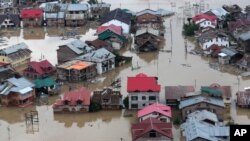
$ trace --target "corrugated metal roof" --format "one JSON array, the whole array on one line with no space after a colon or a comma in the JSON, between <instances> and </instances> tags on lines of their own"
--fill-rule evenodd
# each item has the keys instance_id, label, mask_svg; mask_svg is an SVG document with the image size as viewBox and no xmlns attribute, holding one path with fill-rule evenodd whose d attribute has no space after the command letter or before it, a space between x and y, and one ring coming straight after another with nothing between
<instances>
[{"instance_id":1,"label":"corrugated metal roof","mask_svg":"<svg viewBox=\"0 0 250 141\"><path fill-rule=\"evenodd\" d=\"M216 123L218 122L218 120L217 115L213 113L206 110L201 110L203 111L197 111L193 112L188 115L188 119L194 119L198 121L203 121L207 119Z\"/></svg>"},{"instance_id":2,"label":"corrugated metal roof","mask_svg":"<svg viewBox=\"0 0 250 141\"><path fill-rule=\"evenodd\" d=\"M188 106L196 104L203 102L209 103L217 106L224 107L225 107L223 100L214 98L201 96L196 96L198 97L194 97L192 98L186 99L180 102L179 107L181 109Z\"/></svg>"},{"instance_id":3,"label":"corrugated metal roof","mask_svg":"<svg viewBox=\"0 0 250 141\"><path fill-rule=\"evenodd\" d=\"M4 84L2 85L6 85L0 90L1 91L0 94L4 95L8 95L11 92L17 92L21 94L25 94L25 90L26 91L30 90L28 89L34 87L34 84L32 83L28 80L23 77L19 78L18 78L13 77L6 80L8 81Z\"/></svg>"},{"instance_id":4,"label":"corrugated metal roof","mask_svg":"<svg viewBox=\"0 0 250 141\"><path fill-rule=\"evenodd\" d=\"M136 16L140 16L144 14L148 14L157 15L157 12L153 10L149 9L144 9L146 10L143 10L139 12L136 13Z\"/></svg>"},{"instance_id":5,"label":"corrugated metal roof","mask_svg":"<svg viewBox=\"0 0 250 141\"><path fill-rule=\"evenodd\" d=\"M48 19L57 19L57 13L45 13L45 18Z\"/></svg>"},{"instance_id":6,"label":"corrugated metal roof","mask_svg":"<svg viewBox=\"0 0 250 141\"><path fill-rule=\"evenodd\" d=\"M115 56L115 55L107 50L108 49L103 48L99 48L101 49L96 50L81 56L77 57L77 59L84 60L84 61L97 62L102 62L106 60L108 60L116 57Z\"/></svg>"},{"instance_id":7,"label":"corrugated metal roof","mask_svg":"<svg viewBox=\"0 0 250 141\"><path fill-rule=\"evenodd\" d=\"M226 55L231 57L237 54L239 52L234 49L230 48L223 48L221 51L221 53L227 54Z\"/></svg>"},{"instance_id":8,"label":"corrugated metal roof","mask_svg":"<svg viewBox=\"0 0 250 141\"><path fill-rule=\"evenodd\" d=\"M75 40L65 45L66 46L76 53L79 54L81 54L85 52L90 52L90 51L94 49L90 47L86 44L86 43L80 40Z\"/></svg>"},{"instance_id":9,"label":"corrugated metal roof","mask_svg":"<svg viewBox=\"0 0 250 141\"><path fill-rule=\"evenodd\" d=\"M28 49L28 46L24 43L18 43L20 44L13 45L6 48L0 50L0 52L2 52L8 55L9 54L14 53L20 50L27 49Z\"/></svg>"},{"instance_id":10,"label":"corrugated metal roof","mask_svg":"<svg viewBox=\"0 0 250 141\"><path fill-rule=\"evenodd\" d=\"M223 141L229 140L224 138L225 137L229 137L229 127L216 126L212 126L195 120L187 120L183 125L182 123L182 127L184 130L184 136L186 137L186 141L193 141L194 139L201 138L211 141L216 141L220 140Z\"/></svg>"},{"instance_id":11,"label":"corrugated metal roof","mask_svg":"<svg viewBox=\"0 0 250 141\"><path fill-rule=\"evenodd\" d=\"M242 40L245 41L246 41L250 39L250 31L247 32L243 33L238 37Z\"/></svg>"},{"instance_id":12,"label":"corrugated metal roof","mask_svg":"<svg viewBox=\"0 0 250 141\"><path fill-rule=\"evenodd\" d=\"M70 11L87 11L89 8L87 4L69 4L67 10Z\"/></svg>"}]
</instances>

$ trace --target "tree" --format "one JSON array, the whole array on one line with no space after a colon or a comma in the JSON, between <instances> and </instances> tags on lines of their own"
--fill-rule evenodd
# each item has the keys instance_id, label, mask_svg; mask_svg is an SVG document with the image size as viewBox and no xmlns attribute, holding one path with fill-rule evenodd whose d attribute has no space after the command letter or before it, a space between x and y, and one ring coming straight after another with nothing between
<instances>
[{"instance_id":1,"label":"tree","mask_svg":"<svg viewBox=\"0 0 250 141\"><path fill-rule=\"evenodd\" d=\"M101 110L101 105L99 103L91 101L89 108L89 112L97 112Z\"/></svg>"},{"instance_id":2,"label":"tree","mask_svg":"<svg viewBox=\"0 0 250 141\"><path fill-rule=\"evenodd\" d=\"M176 125L180 125L181 123L181 121L179 117L174 117L173 124Z\"/></svg>"},{"instance_id":3,"label":"tree","mask_svg":"<svg viewBox=\"0 0 250 141\"><path fill-rule=\"evenodd\" d=\"M128 96L123 99L123 103L126 109L130 108L129 107L129 100Z\"/></svg>"},{"instance_id":4,"label":"tree","mask_svg":"<svg viewBox=\"0 0 250 141\"><path fill-rule=\"evenodd\" d=\"M195 35L195 31L196 31L200 28L198 26L192 23L188 24L185 24L183 25L184 35L189 36L194 36Z\"/></svg>"}]
</instances>

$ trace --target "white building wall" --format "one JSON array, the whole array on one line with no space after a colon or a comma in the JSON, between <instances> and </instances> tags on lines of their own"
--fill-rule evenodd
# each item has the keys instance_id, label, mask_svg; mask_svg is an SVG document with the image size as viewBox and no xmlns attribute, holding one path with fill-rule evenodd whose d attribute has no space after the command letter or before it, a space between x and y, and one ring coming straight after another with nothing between
<instances>
[{"instance_id":1,"label":"white building wall","mask_svg":"<svg viewBox=\"0 0 250 141\"><path fill-rule=\"evenodd\" d=\"M144 107L154 103L159 102L159 93L155 92L137 92L139 93L133 92L135 93L130 93L128 94L129 98L129 109L142 109ZM149 100L150 95L151 96L155 96L157 98L154 100ZM139 98L136 100L132 100L131 96L132 97L132 96L136 96ZM138 106L138 108L132 108L132 104L137 104ZM145 100L141 99L143 98L144 95L146 98Z\"/></svg>"},{"instance_id":2,"label":"white building wall","mask_svg":"<svg viewBox=\"0 0 250 141\"><path fill-rule=\"evenodd\" d=\"M215 38L213 39L208 41L202 44L200 44L203 50L205 50L212 45L215 44L219 46L222 46L229 47L229 43L228 39L224 38L216 38L218 39Z\"/></svg>"},{"instance_id":3,"label":"white building wall","mask_svg":"<svg viewBox=\"0 0 250 141\"><path fill-rule=\"evenodd\" d=\"M102 24L102 26L108 26L112 24L117 26L121 26L124 34L129 34L130 29L130 25L127 24L117 20L114 19L106 23Z\"/></svg>"},{"instance_id":4,"label":"white building wall","mask_svg":"<svg viewBox=\"0 0 250 141\"><path fill-rule=\"evenodd\" d=\"M203 28L209 28L207 27L216 28L215 24L214 26L213 23L211 21L205 21L199 24L199 26Z\"/></svg>"},{"instance_id":5,"label":"white building wall","mask_svg":"<svg viewBox=\"0 0 250 141\"><path fill-rule=\"evenodd\" d=\"M156 114L151 113L151 114L146 115L140 118L139 120L140 122L145 120L149 118L155 118L159 120L162 119L166 119L166 123L169 123L171 120L169 117L163 116L159 113L154 113Z\"/></svg>"}]
</instances>

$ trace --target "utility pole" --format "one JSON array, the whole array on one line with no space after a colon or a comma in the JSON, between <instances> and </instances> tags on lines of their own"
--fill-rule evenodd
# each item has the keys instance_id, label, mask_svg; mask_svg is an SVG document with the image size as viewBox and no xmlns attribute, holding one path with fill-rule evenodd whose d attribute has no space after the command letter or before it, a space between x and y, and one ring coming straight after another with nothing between
<instances>
[{"instance_id":1,"label":"utility pole","mask_svg":"<svg viewBox=\"0 0 250 141\"><path fill-rule=\"evenodd\" d=\"M7 127L8 133L8 140L10 141L11 137L10 139L10 127L9 126Z\"/></svg>"}]
</instances>

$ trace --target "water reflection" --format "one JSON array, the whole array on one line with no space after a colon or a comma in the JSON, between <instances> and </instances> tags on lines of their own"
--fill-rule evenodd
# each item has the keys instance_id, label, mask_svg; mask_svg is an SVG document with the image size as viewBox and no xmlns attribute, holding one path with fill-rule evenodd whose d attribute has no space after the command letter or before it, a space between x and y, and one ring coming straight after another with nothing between
<instances>
[{"instance_id":1,"label":"water reflection","mask_svg":"<svg viewBox=\"0 0 250 141\"><path fill-rule=\"evenodd\" d=\"M24 28L23 31L23 39L28 40L43 40L45 37L45 28L39 27L37 28Z\"/></svg>"},{"instance_id":2,"label":"water reflection","mask_svg":"<svg viewBox=\"0 0 250 141\"><path fill-rule=\"evenodd\" d=\"M91 127L95 125L93 124L97 121L105 123L109 123L113 121L112 120L121 118L122 114L122 111L118 110L119 111L104 111L93 113L77 113L59 114L55 114L54 116L54 120L60 122L58 123L63 123L66 128L72 127L73 124L76 123L76 126L80 128L87 126Z\"/></svg>"}]
</instances>

